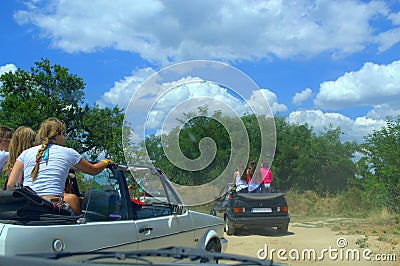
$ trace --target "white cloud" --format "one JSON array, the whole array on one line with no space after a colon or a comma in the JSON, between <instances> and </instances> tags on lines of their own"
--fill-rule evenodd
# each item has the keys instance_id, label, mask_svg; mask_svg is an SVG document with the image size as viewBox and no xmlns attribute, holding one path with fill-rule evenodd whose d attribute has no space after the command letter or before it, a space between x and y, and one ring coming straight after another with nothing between
<instances>
[{"instance_id":1,"label":"white cloud","mask_svg":"<svg viewBox=\"0 0 400 266\"><path fill-rule=\"evenodd\" d=\"M334 110L357 106L371 106L385 104L397 107L400 103L400 61L395 61L387 65L380 65L367 62L359 71L346 73L335 81L329 81L325 82L320 85L320 90L314 101L316 108L329 109Z\"/></svg>"},{"instance_id":2,"label":"white cloud","mask_svg":"<svg viewBox=\"0 0 400 266\"><path fill-rule=\"evenodd\" d=\"M306 124L313 127L315 132L324 132L329 126L333 126L333 128L340 127L343 133L342 140L347 141L356 141L360 143L362 142L364 137L373 132L373 130L378 130L387 124L384 120L375 119L364 117L359 117L354 120L344 115L337 113L324 113L319 110L303 110L301 111L296 111L289 114L288 121L289 123Z\"/></svg>"},{"instance_id":3,"label":"white cloud","mask_svg":"<svg viewBox=\"0 0 400 266\"><path fill-rule=\"evenodd\" d=\"M386 104L382 104L380 105L376 105L372 110L368 112L367 117L377 120L386 120L386 118L387 116L396 117L399 115L400 115L400 108L397 106L390 106Z\"/></svg>"},{"instance_id":4,"label":"white cloud","mask_svg":"<svg viewBox=\"0 0 400 266\"><path fill-rule=\"evenodd\" d=\"M284 111L288 110L286 106L279 103L276 94L266 89L253 91L249 99L244 99L238 92L232 93L226 88L212 82L203 80L197 77L184 77L179 80L168 83L163 83L150 85L146 84L146 88L140 87L150 75L155 74L154 70L150 68L136 70L132 75L115 83L114 87L104 94L98 104L103 105L117 105L124 108L129 112L141 113L139 118L136 114L133 119L135 124L142 127L145 123L146 130L167 131L177 126L177 119L181 119L183 114L191 112L198 113L198 107L208 105L208 114L211 115L217 111L221 111L223 115L229 115L240 116L246 113L252 113L249 106L252 106L257 114L269 114ZM139 89L140 95L133 96ZM132 98L134 102L129 102ZM154 80L158 79L155 75ZM268 108L268 103L271 109Z\"/></svg>"},{"instance_id":5,"label":"white cloud","mask_svg":"<svg viewBox=\"0 0 400 266\"><path fill-rule=\"evenodd\" d=\"M240 100L228 92L228 90L214 83L202 81L197 78L192 78L193 82L184 82L176 86L171 86L171 84L163 84L167 87L171 87L167 92L158 98L153 100L154 104L149 112L146 126L151 129L163 127L163 131L167 131L177 126L177 119L182 119L184 113L198 113L198 107L207 105L208 109L208 115L212 115L217 111L221 111L223 115L240 115L246 107Z\"/></svg>"},{"instance_id":6,"label":"white cloud","mask_svg":"<svg viewBox=\"0 0 400 266\"><path fill-rule=\"evenodd\" d=\"M380 33L377 38L379 40L380 46L379 44L378 50L381 52L383 52L389 49L400 42L400 28L395 28L388 31Z\"/></svg>"},{"instance_id":7,"label":"white cloud","mask_svg":"<svg viewBox=\"0 0 400 266\"><path fill-rule=\"evenodd\" d=\"M7 64L3 66L0 66L0 76L11 71L13 74L17 69L17 67L15 65L11 64ZM0 85L2 85L2 83L0 80Z\"/></svg>"},{"instance_id":8,"label":"white cloud","mask_svg":"<svg viewBox=\"0 0 400 266\"><path fill-rule=\"evenodd\" d=\"M388 16L388 17L391 21L393 25L400 25L400 12L396 12L398 13L393 13Z\"/></svg>"},{"instance_id":9,"label":"white cloud","mask_svg":"<svg viewBox=\"0 0 400 266\"><path fill-rule=\"evenodd\" d=\"M293 95L292 102L295 105L300 105L305 101L313 96L312 91L310 88L306 88L306 89L299 93L296 93L294 97Z\"/></svg>"},{"instance_id":10,"label":"white cloud","mask_svg":"<svg viewBox=\"0 0 400 266\"><path fill-rule=\"evenodd\" d=\"M198 107L207 105L208 109L208 114L212 115L216 112L222 112L222 116L229 115L240 116L246 113L252 113L251 106L257 114L272 115L271 110L274 113L288 110L286 106L279 103L276 94L266 89L260 89L251 82L247 85L245 81L241 87L234 84L235 89L225 85L218 85L226 83L224 81L216 83L212 81L208 81L196 76L191 77L191 72L188 74L180 73L179 63L176 69L170 70L172 74L165 69L156 73L152 68L140 69L134 72L122 80L115 82L114 87L102 95L102 100L98 102L101 105L116 105L125 108L128 119L131 124L146 124L146 129L156 129L162 126L169 114L174 118L169 120L168 128L172 128L169 124L176 124L176 119L181 118L183 113L198 113ZM186 72L192 70L184 68ZM206 70L206 76L210 74ZM251 85L258 89L252 89ZM187 106L186 102L191 102ZM238 84L242 83L239 79ZM175 79L180 76L179 80Z\"/></svg>"},{"instance_id":11,"label":"white cloud","mask_svg":"<svg viewBox=\"0 0 400 266\"><path fill-rule=\"evenodd\" d=\"M125 77L124 81L116 83L117 84L108 94L112 95L113 103L121 105L120 102L127 101L126 98L131 99L126 111L128 115L127 119L131 124L135 126L135 132L139 132L138 130L149 132L166 132L178 126L177 119L183 119L184 114L193 113L197 114L199 111L198 107L207 105L208 109L208 115L213 115L214 112L221 111L223 115L238 115L242 113L246 106L240 102L242 101L227 90L228 89L210 81L205 81L197 77L186 76L174 81L162 83L163 79L156 74L152 78L146 81L145 85L138 90L141 83L133 83L133 88L126 90L132 86L132 82L129 81L138 79L133 77ZM121 88L117 91L116 87ZM134 75L138 74L135 71Z\"/></svg>"},{"instance_id":12,"label":"white cloud","mask_svg":"<svg viewBox=\"0 0 400 266\"><path fill-rule=\"evenodd\" d=\"M363 137L368 135L369 134L373 133L374 130L379 130L383 127L387 125L385 120L377 120L365 117L357 117L354 121L353 127L349 129L348 128L349 134L351 134L355 137Z\"/></svg>"},{"instance_id":13,"label":"white cloud","mask_svg":"<svg viewBox=\"0 0 400 266\"><path fill-rule=\"evenodd\" d=\"M281 58L290 58L294 56L311 56L323 53L335 55L347 54L360 51L375 41L383 50L399 41L394 38L387 38L389 34L372 24L377 15L389 23L397 22L398 14L391 14L385 4L380 1L365 2L353 0L344 2L340 0L300 1L245 1L236 0L214 1L133 1L129 0L107 1L87 1L75 0L51 2L40 2L32 0L25 10L16 11L14 18L21 24L34 24L39 28L42 37L50 39L51 45L68 52L88 52L111 47L115 49L136 53L148 61L164 64L192 59L214 59L226 61L250 60L275 56Z\"/></svg>"},{"instance_id":14,"label":"white cloud","mask_svg":"<svg viewBox=\"0 0 400 266\"><path fill-rule=\"evenodd\" d=\"M13 64L7 64L3 66L0 66L0 76L5 73L7 73L11 71L13 74L17 69L17 67Z\"/></svg>"},{"instance_id":15,"label":"white cloud","mask_svg":"<svg viewBox=\"0 0 400 266\"><path fill-rule=\"evenodd\" d=\"M380 33L377 37L377 41L380 45L379 46L379 51L385 51L389 49L396 44L400 42L400 27L395 27L385 32ZM394 26L399 26L400 24L400 12L396 12L398 13L392 13L387 17Z\"/></svg>"},{"instance_id":16,"label":"white cloud","mask_svg":"<svg viewBox=\"0 0 400 266\"><path fill-rule=\"evenodd\" d=\"M143 82L155 72L153 69L148 67L148 68L139 69L134 72L131 76L124 77L124 79L114 83L114 87L107 92L103 94L100 101L96 102L101 106L109 104L117 105L122 108L126 108L132 96L137 89L141 86Z\"/></svg>"},{"instance_id":17,"label":"white cloud","mask_svg":"<svg viewBox=\"0 0 400 266\"><path fill-rule=\"evenodd\" d=\"M246 102L251 105L254 109L255 113L260 114L265 114L270 115L272 110L272 114L274 113L283 112L287 110L287 106L278 102L278 99L276 94L267 89L259 89L261 90L253 91L251 96L250 97ZM264 103L268 103L269 107L264 105L266 104Z\"/></svg>"}]
</instances>

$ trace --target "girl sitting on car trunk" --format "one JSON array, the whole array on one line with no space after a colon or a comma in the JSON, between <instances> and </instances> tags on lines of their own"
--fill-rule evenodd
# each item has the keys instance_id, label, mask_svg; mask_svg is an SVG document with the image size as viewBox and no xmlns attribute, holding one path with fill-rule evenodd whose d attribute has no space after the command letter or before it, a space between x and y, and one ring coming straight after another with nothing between
<instances>
[{"instance_id":1,"label":"girl sitting on car trunk","mask_svg":"<svg viewBox=\"0 0 400 266\"><path fill-rule=\"evenodd\" d=\"M69 170L74 166L79 170L85 173L93 175L103 171L113 161L109 160L103 160L95 164L93 164L84 159L78 152L70 148L64 147L65 141L66 129L65 124L56 118L49 118L42 123L37 134L42 144L23 151L17 159L11 171L7 185L7 189L12 190L17 183L23 182L23 186L28 186L36 192L41 197L63 208L67 209L71 208L75 215L80 215L81 213L78 197L74 194L64 194L65 183Z\"/></svg>"}]
</instances>

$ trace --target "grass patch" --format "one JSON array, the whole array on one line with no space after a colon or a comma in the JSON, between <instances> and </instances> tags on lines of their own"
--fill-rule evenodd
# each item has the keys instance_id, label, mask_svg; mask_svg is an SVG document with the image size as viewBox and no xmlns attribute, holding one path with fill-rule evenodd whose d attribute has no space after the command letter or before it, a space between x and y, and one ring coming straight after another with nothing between
<instances>
[{"instance_id":1,"label":"grass patch","mask_svg":"<svg viewBox=\"0 0 400 266\"><path fill-rule=\"evenodd\" d=\"M365 236L357 240L357 245L361 247L366 247L369 236L377 236L380 241L396 245L400 244L400 214L390 212L387 208L373 209L363 209L361 202L357 207L350 208L345 206L355 206L343 200L350 200L354 205L354 198L349 197L349 195L337 195L319 196L313 192L298 193L291 191L286 193L289 209L292 222L311 223L311 222L319 224L324 221L323 225L340 234L361 235Z\"/></svg>"}]
</instances>

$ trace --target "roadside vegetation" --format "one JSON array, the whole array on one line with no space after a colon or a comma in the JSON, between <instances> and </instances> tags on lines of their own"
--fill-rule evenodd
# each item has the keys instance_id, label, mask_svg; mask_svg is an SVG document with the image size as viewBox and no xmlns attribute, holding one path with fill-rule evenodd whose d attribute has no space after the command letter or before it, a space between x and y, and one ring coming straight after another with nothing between
<instances>
[{"instance_id":1,"label":"roadside vegetation","mask_svg":"<svg viewBox=\"0 0 400 266\"><path fill-rule=\"evenodd\" d=\"M361 248L369 247L369 239L374 236L379 241L387 243L393 250L399 250L400 240L400 214L389 210L387 207L377 208L370 205L367 198L363 198L363 193L360 191L353 191L347 190L334 195L327 195L323 196L319 195L313 191L305 191L302 193L295 191L287 191L286 198L288 202L291 219L291 223L298 223L305 226L318 227L327 227L335 231L339 235L357 235L360 237L355 243Z\"/></svg>"},{"instance_id":2,"label":"roadside vegetation","mask_svg":"<svg viewBox=\"0 0 400 266\"><path fill-rule=\"evenodd\" d=\"M328 128L323 132L315 133L311 126L288 123L284 117L276 116L273 121L276 128L276 150L273 158L272 169L274 177L273 186L276 190L292 195L293 203L303 203L295 207L296 211L303 210L303 214L324 213L358 217L366 214L384 209L391 213L396 214L400 213L400 114L396 119L388 117L387 126L365 137L364 143L360 144L353 142L342 142L340 138L342 132L340 128ZM210 137L216 142L217 154L211 166L196 172L185 171L172 164L164 152L159 134L148 137L146 144L154 164L165 171L176 183L184 185L196 185L208 182L222 173L229 160L231 141L222 125L214 120L212 115L205 117L189 119L194 114L186 114L190 122L179 128L179 144L182 151L188 158L193 159L200 157L199 141L205 137ZM252 115L245 115L242 120L250 137L250 153L249 160L257 161L274 155L268 154L260 154L261 139L256 117ZM237 132L229 132L233 142L242 140L235 138ZM234 118L225 118L229 124L237 123ZM172 131L164 139L174 139L171 135L178 133ZM207 109L203 107L199 112L207 113ZM322 199L327 202L321 204L316 203ZM240 148L237 152L243 152ZM227 173L233 173L235 169Z\"/></svg>"}]
</instances>

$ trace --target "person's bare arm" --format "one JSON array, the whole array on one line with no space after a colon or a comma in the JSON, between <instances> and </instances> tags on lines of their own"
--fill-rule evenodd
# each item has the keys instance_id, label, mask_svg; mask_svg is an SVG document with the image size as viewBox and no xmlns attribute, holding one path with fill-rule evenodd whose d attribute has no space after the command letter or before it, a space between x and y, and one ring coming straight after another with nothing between
<instances>
[{"instance_id":1,"label":"person's bare arm","mask_svg":"<svg viewBox=\"0 0 400 266\"><path fill-rule=\"evenodd\" d=\"M82 158L76 165L76 168L81 171L87 174L94 175L102 171L110 164L114 164L115 163L110 160L106 159L99 162L95 164L93 164ZM106 163L105 161L106 161L108 162Z\"/></svg>"},{"instance_id":2,"label":"person's bare arm","mask_svg":"<svg viewBox=\"0 0 400 266\"><path fill-rule=\"evenodd\" d=\"M14 165L10 174L9 179L8 177L7 188L8 190L12 190L14 187L18 182L22 182L24 173L24 164L21 162L17 160Z\"/></svg>"}]
</instances>

